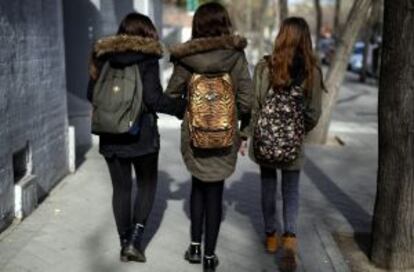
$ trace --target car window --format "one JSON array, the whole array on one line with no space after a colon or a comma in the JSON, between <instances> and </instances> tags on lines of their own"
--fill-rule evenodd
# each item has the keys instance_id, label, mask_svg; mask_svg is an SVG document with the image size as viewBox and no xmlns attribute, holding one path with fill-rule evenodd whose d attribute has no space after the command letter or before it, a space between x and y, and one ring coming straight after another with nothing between
<instances>
[{"instance_id":1,"label":"car window","mask_svg":"<svg viewBox=\"0 0 414 272\"><path fill-rule=\"evenodd\" d=\"M363 54L364 50L364 47L355 47L354 50L354 54Z\"/></svg>"}]
</instances>

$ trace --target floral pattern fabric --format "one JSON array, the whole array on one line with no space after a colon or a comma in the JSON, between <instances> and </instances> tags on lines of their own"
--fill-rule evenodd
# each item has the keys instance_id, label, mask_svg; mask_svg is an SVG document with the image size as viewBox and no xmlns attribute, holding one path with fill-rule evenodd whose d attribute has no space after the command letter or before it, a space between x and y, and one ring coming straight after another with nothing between
<instances>
[{"instance_id":1,"label":"floral pattern fabric","mask_svg":"<svg viewBox=\"0 0 414 272\"><path fill-rule=\"evenodd\" d=\"M283 89L269 90L259 113L256 125L255 124L253 139L253 148L255 156L258 162L262 162L267 164L280 163L288 163L294 161L300 154L305 134L304 117L304 96L303 89L297 85L292 87Z\"/></svg>"}]
</instances>

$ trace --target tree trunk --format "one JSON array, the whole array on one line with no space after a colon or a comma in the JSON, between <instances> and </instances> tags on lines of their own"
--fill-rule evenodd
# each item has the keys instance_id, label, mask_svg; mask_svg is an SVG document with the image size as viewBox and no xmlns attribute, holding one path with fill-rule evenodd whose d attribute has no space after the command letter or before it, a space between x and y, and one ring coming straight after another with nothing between
<instances>
[{"instance_id":1,"label":"tree trunk","mask_svg":"<svg viewBox=\"0 0 414 272\"><path fill-rule=\"evenodd\" d=\"M368 75L368 59L370 51L370 44L373 33L372 29L372 25L371 22L369 22L364 32L364 41L363 41L365 45L363 53L363 59L362 68L360 72L359 73L359 79L361 83L365 83ZM372 13L371 11L371 15L372 17Z\"/></svg>"},{"instance_id":2,"label":"tree trunk","mask_svg":"<svg viewBox=\"0 0 414 272\"><path fill-rule=\"evenodd\" d=\"M316 13L316 23L317 21L316 28L316 34L315 32L316 42L315 40L316 45L315 47L318 51L319 49L319 45L321 34L322 25L323 19L323 13L322 8L320 2L320 0L314 0L314 2Z\"/></svg>"},{"instance_id":3,"label":"tree trunk","mask_svg":"<svg viewBox=\"0 0 414 272\"><path fill-rule=\"evenodd\" d=\"M327 142L329 127L333 110L337 100L339 89L343 82L345 75L350 55L361 28L366 21L367 15L370 7L373 2L379 0L356 0L351 10L347 20L346 27L343 31L337 42L336 51L333 61L328 71L326 82L327 93L322 94L322 114L318 124L314 130L309 134L309 143L324 144Z\"/></svg>"},{"instance_id":4,"label":"tree trunk","mask_svg":"<svg viewBox=\"0 0 414 272\"><path fill-rule=\"evenodd\" d=\"M259 38L258 43L258 53L259 59L264 53L265 39L265 35L264 30L265 32L266 18L266 13L268 9L269 4L269 0L261 0L261 3L259 11L259 15L261 16L259 20L259 26L257 30L259 35L258 38Z\"/></svg>"},{"instance_id":5,"label":"tree trunk","mask_svg":"<svg viewBox=\"0 0 414 272\"><path fill-rule=\"evenodd\" d=\"M412 0L385 0L385 11L383 39L384 44L379 93L379 163L377 195L374 213L371 259L376 265L388 269L401 269L414 268L414 147L414 33L411 28L414 24L414 4Z\"/></svg>"},{"instance_id":6,"label":"tree trunk","mask_svg":"<svg viewBox=\"0 0 414 272\"><path fill-rule=\"evenodd\" d=\"M334 20L334 30L333 32L335 36L339 36L340 30L340 24L341 6L341 0L336 0L335 3Z\"/></svg>"},{"instance_id":7,"label":"tree trunk","mask_svg":"<svg viewBox=\"0 0 414 272\"><path fill-rule=\"evenodd\" d=\"M378 26L381 25L382 20L383 4L383 0L377 0L373 5L370 14L368 22L366 28L364 32L364 42L365 46L363 56L363 66L360 72L360 82L366 82L367 77L369 72L373 73L372 66L370 70L368 66L369 65L368 61L369 55L373 53L370 49L371 44L374 38L379 35L380 29L378 29ZM372 54L371 57L372 60Z\"/></svg>"},{"instance_id":8,"label":"tree trunk","mask_svg":"<svg viewBox=\"0 0 414 272\"><path fill-rule=\"evenodd\" d=\"M286 19L289 15L288 4L288 0L279 0L279 25L281 25L285 18Z\"/></svg>"}]
</instances>

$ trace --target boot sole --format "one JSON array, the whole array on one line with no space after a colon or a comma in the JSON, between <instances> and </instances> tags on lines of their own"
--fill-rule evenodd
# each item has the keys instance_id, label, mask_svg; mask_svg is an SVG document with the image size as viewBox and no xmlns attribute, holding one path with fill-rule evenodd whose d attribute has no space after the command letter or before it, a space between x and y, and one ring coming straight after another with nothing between
<instances>
[{"instance_id":1,"label":"boot sole","mask_svg":"<svg viewBox=\"0 0 414 272\"><path fill-rule=\"evenodd\" d=\"M128 256L121 256L120 259L121 262L129 262L129 260Z\"/></svg>"},{"instance_id":2,"label":"boot sole","mask_svg":"<svg viewBox=\"0 0 414 272\"><path fill-rule=\"evenodd\" d=\"M136 256L128 256L128 261L132 261L141 263L145 263L146 261L146 259L142 257Z\"/></svg>"},{"instance_id":3,"label":"boot sole","mask_svg":"<svg viewBox=\"0 0 414 272\"><path fill-rule=\"evenodd\" d=\"M286 256L288 257L282 257L281 264L279 268L282 272L294 272L296 271L298 266L296 258L291 256Z\"/></svg>"},{"instance_id":4,"label":"boot sole","mask_svg":"<svg viewBox=\"0 0 414 272\"><path fill-rule=\"evenodd\" d=\"M277 253L278 249L275 250L271 249L273 250L265 249L266 253L271 254L276 254Z\"/></svg>"},{"instance_id":5,"label":"boot sole","mask_svg":"<svg viewBox=\"0 0 414 272\"><path fill-rule=\"evenodd\" d=\"M217 260L214 265L214 268L207 268L203 267L203 272L215 272L216 270L216 269L219 265L220 264L218 260Z\"/></svg>"},{"instance_id":6,"label":"boot sole","mask_svg":"<svg viewBox=\"0 0 414 272\"><path fill-rule=\"evenodd\" d=\"M125 249L124 255L127 257L128 261L133 261L137 262L144 263L146 262L146 258L144 254L141 252L137 250L127 249L126 251Z\"/></svg>"},{"instance_id":7,"label":"boot sole","mask_svg":"<svg viewBox=\"0 0 414 272\"><path fill-rule=\"evenodd\" d=\"M184 259L188 261L191 264L201 264L202 260L201 261L201 256L198 258L190 258L186 252L184 258Z\"/></svg>"}]
</instances>

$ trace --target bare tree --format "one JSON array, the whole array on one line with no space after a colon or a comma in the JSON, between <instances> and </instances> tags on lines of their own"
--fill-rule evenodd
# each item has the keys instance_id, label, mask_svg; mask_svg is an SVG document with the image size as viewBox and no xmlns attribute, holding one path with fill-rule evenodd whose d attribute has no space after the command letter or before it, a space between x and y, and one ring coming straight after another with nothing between
<instances>
[{"instance_id":1,"label":"bare tree","mask_svg":"<svg viewBox=\"0 0 414 272\"><path fill-rule=\"evenodd\" d=\"M269 41L266 40L270 38L269 37L267 30L273 31L276 24L276 8L274 8L275 0L242 0L238 1L228 1L227 7L235 25L235 27L241 34L246 36L249 40L249 46L247 50L247 56L250 62L255 63L266 53L269 53Z\"/></svg>"},{"instance_id":2,"label":"bare tree","mask_svg":"<svg viewBox=\"0 0 414 272\"><path fill-rule=\"evenodd\" d=\"M288 0L279 0L279 13L278 11L279 17L279 24L281 24L285 18L286 19L289 15L288 2Z\"/></svg>"},{"instance_id":3,"label":"bare tree","mask_svg":"<svg viewBox=\"0 0 414 272\"><path fill-rule=\"evenodd\" d=\"M316 13L316 35L316 49L319 50L319 45L321 33L322 24L323 20L323 11L320 2L320 0L314 0L314 2Z\"/></svg>"},{"instance_id":4,"label":"bare tree","mask_svg":"<svg viewBox=\"0 0 414 272\"><path fill-rule=\"evenodd\" d=\"M371 45L375 38L380 34L381 30L380 30L382 23L383 11L383 7L384 3L383 0L377 0L374 4L371 10L368 22L364 31L364 43L365 45L363 55L363 66L360 72L360 81L365 82L367 78L369 71L369 65L368 60L370 56L369 55L373 53L370 51Z\"/></svg>"},{"instance_id":5,"label":"bare tree","mask_svg":"<svg viewBox=\"0 0 414 272\"><path fill-rule=\"evenodd\" d=\"M317 126L309 135L309 141L312 143L326 144L328 137L328 132L333 110L336 103L340 87L344 79L349 58L358 35L361 28L366 21L367 15L373 1L379 1L377 0L355 0L354 4L347 19L346 27L342 32L337 42L336 51L333 61L328 71L326 82L327 93L322 94L322 107L323 109L321 117Z\"/></svg>"},{"instance_id":6,"label":"bare tree","mask_svg":"<svg viewBox=\"0 0 414 272\"><path fill-rule=\"evenodd\" d=\"M412 29L414 22L414 5L412 0L385 0L385 8L382 61L379 94L379 165L377 195L374 214L371 260L378 266L392 270L414 268L414 145L414 112L412 106L414 102L414 33Z\"/></svg>"},{"instance_id":7,"label":"bare tree","mask_svg":"<svg viewBox=\"0 0 414 272\"><path fill-rule=\"evenodd\" d=\"M264 30L266 22L266 12L270 3L270 0L261 0L260 2L259 13L260 19L259 17L258 24L258 32L260 35L259 34L258 47L258 55L261 57L264 53L265 42L264 35Z\"/></svg>"},{"instance_id":8,"label":"bare tree","mask_svg":"<svg viewBox=\"0 0 414 272\"><path fill-rule=\"evenodd\" d=\"M334 20L334 33L337 37L339 35L340 31L340 24L341 6L341 0L336 0L335 3Z\"/></svg>"}]
</instances>

